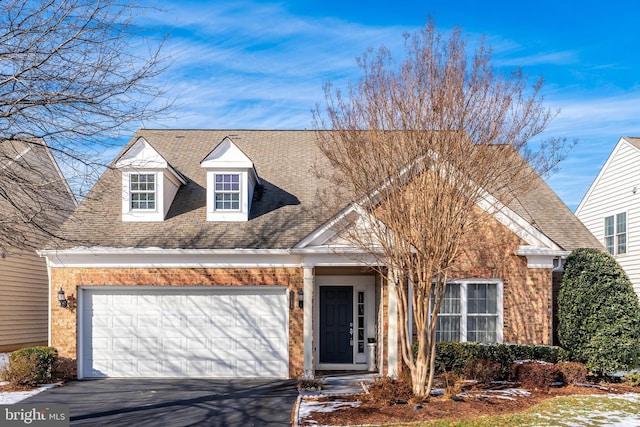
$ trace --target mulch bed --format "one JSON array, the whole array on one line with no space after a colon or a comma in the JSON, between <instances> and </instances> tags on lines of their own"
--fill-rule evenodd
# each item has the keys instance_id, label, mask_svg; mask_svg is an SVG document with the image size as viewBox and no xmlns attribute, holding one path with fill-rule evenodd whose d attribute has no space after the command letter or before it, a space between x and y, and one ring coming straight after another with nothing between
<instances>
[{"instance_id":1,"label":"mulch bed","mask_svg":"<svg viewBox=\"0 0 640 427\"><path fill-rule=\"evenodd\" d=\"M639 388L634 388L621 384L616 384L600 388L571 385L547 390L532 390L528 396L518 396L511 400L493 397L487 398L466 398L462 401L455 401L443 396L432 397L428 403L424 403L421 409L416 410L412 404L397 404L389 406L364 400L358 407L346 408L331 412L314 412L304 420L303 425L312 425L314 422L321 425L352 425L396 423L439 420L440 419L465 419L513 413L523 411L547 399L558 396L613 393L640 392ZM348 396L341 400L360 400L359 396Z\"/></svg>"}]
</instances>

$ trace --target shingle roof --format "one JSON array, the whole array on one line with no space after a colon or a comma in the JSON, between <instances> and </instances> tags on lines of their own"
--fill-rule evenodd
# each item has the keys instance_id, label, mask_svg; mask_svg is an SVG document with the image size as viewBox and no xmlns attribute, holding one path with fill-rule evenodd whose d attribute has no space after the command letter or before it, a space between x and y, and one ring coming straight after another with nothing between
<instances>
[{"instance_id":1,"label":"shingle roof","mask_svg":"<svg viewBox=\"0 0 640 427\"><path fill-rule=\"evenodd\" d=\"M189 181L180 188L164 222L121 222L122 203L120 170L114 169L107 170L74 214L63 226L63 234L70 240L61 247L92 246L124 248L133 247L149 247L195 249L267 248L272 249L287 249L293 246L329 219L328 214L321 214L317 193L330 187L329 183L317 177L316 168L327 167L328 163L317 148L315 131L207 130L160 130L142 129L135 134L122 153L139 137L143 137L177 170ZM249 222L206 222L206 171L199 164L224 137L229 137L253 162L262 184L255 194ZM548 186L541 179L538 189L520 198L514 209L565 249L570 250L581 246L600 247L598 243Z\"/></svg>"},{"instance_id":2,"label":"shingle roof","mask_svg":"<svg viewBox=\"0 0 640 427\"><path fill-rule=\"evenodd\" d=\"M0 181L2 185L0 189L0 247L6 251L11 248L32 249L41 245L55 234L62 223L75 209L75 200L47 146L41 139L31 139L27 140L0 140Z\"/></svg>"},{"instance_id":3,"label":"shingle roof","mask_svg":"<svg viewBox=\"0 0 640 427\"><path fill-rule=\"evenodd\" d=\"M626 136L628 137L623 137L623 138L635 147L639 149L640 149L640 137L634 137Z\"/></svg>"},{"instance_id":4,"label":"shingle roof","mask_svg":"<svg viewBox=\"0 0 640 427\"><path fill-rule=\"evenodd\" d=\"M546 183L540 177L526 193L519 195L509 204L510 208L565 250L572 250L580 248L594 248L603 249L602 245Z\"/></svg>"}]
</instances>

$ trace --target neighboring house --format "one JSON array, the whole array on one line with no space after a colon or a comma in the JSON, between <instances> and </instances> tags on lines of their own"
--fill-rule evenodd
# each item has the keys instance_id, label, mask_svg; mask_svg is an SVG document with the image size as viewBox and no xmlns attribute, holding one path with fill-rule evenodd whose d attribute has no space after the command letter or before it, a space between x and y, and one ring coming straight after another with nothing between
<instances>
[{"instance_id":1,"label":"neighboring house","mask_svg":"<svg viewBox=\"0 0 640 427\"><path fill-rule=\"evenodd\" d=\"M369 259L349 244L331 224L348 223L363 227L358 208L348 206L340 212L325 212L317 194L331 190L331 183L318 177L317 170L330 166L317 147L315 131L181 130L144 130L136 133L61 230L69 244L39 252L49 260L52 294L50 342L63 356L78 359L78 377L295 377L321 370L362 370L373 367L385 375L399 370L397 299L386 278L370 268ZM564 256L577 247L599 247L596 240L540 178L533 189L496 214L466 240L457 269L451 272L447 309L438 331L440 339L547 344L552 342L552 282ZM64 308L54 300L61 289L69 305Z\"/></svg>"},{"instance_id":2,"label":"neighboring house","mask_svg":"<svg viewBox=\"0 0 640 427\"><path fill-rule=\"evenodd\" d=\"M640 297L640 137L621 137L617 144L577 208L575 214L602 244L609 253L615 257L630 279L636 292Z\"/></svg>"},{"instance_id":3,"label":"neighboring house","mask_svg":"<svg viewBox=\"0 0 640 427\"><path fill-rule=\"evenodd\" d=\"M33 248L44 244L76 206L75 200L51 153L41 140L0 142L0 181L2 185L0 191L0 228L2 235L0 239L0 352L6 352L33 345L46 345L48 341L49 281L46 260L38 256Z\"/></svg>"}]
</instances>

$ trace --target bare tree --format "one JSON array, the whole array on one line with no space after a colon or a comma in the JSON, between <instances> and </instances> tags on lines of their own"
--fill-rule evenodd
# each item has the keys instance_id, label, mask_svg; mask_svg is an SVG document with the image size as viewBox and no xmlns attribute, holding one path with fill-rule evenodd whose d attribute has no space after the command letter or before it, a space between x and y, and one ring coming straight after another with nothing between
<instances>
[{"instance_id":1,"label":"bare tree","mask_svg":"<svg viewBox=\"0 0 640 427\"><path fill-rule=\"evenodd\" d=\"M15 152L15 145L28 145L43 156L49 155L42 148L46 145L70 180L75 191L83 193L92 182L94 174L102 170L100 155L128 125L136 125L166 110L168 105L158 102L162 89L154 84L154 80L168 65L159 54L163 41L145 37L145 29L136 24L144 9L135 5L111 0L3 0L0 4L0 188L0 200L4 221L0 222L0 247L15 246L32 247L46 235L54 235L61 211L67 204L61 203L62 193L52 194L52 186L63 188L65 184L45 179L25 161L26 157Z\"/></svg>"},{"instance_id":2,"label":"bare tree","mask_svg":"<svg viewBox=\"0 0 640 427\"><path fill-rule=\"evenodd\" d=\"M353 231L347 237L374 257L393 283L398 297L402 359L410 371L416 396L427 399L432 387L435 369L436 318L444 298L448 274L460 253L462 240L489 213L498 209L531 182L532 174L538 172L550 171L564 155L564 140L552 139L534 148L529 147L531 139L543 131L555 114L544 107L540 93L542 81L529 86L526 77L518 71L508 75L497 74L491 65L490 51L481 40L473 55L468 55L466 42L457 28L445 36L436 30L432 21L416 34L405 36L405 58L396 65L389 51L382 46L375 55L371 49L357 61L363 76L358 83L350 86L346 96L328 86L326 90L327 115L316 112L316 128L327 132L318 132L320 147L335 169L330 179L341 192L333 192L332 197L343 206L345 202L355 203L368 219L368 233ZM417 331L418 355L412 353L409 319L410 304Z\"/></svg>"}]
</instances>

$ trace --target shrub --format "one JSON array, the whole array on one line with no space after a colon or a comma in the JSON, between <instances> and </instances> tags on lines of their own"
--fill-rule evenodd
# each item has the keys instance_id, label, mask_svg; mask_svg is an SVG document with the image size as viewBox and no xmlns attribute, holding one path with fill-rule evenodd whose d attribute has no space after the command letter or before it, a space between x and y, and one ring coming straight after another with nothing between
<instances>
[{"instance_id":1,"label":"shrub","mask_svg":"<svg viewBox=\"0 0 640 427\"><path fill-rule=\"evenodd\" d=\"M77 374L77 364L75 359L64 357L58 357L54 363L54 375L55 379L60 380L68 381L76 378Z\"/></svg>"},{"instance_id":2,"label":"shrub","mask_svg":"<svg viewBox=\"0 0 640 427\"><path fill-rule=\"evenodd\" d=\"M498 379L507 379L509 375L509 370L512 363L517 360L538 360L553 363L568 360L569 355L567 351L559 347L539 345L495 344L488 344L468 342L463 343L457 342L439 342L436 348L436 366L447 371L453 371L459 374L463 374L466 363L470 360L486 360L500 363L501 369Z\"/></svg>"},{"instance_id":3,"label":"shrub","mask_svg":"<svg viewBox=\"0 0 640 427\"><path fill-rule=\"evenodd\" d=\"M57 350L52 347L39 346L37 347L28 347L15 351L10 354L8 367L4 370L2 375L5 380L17 386L36 386L54 381L54 364L57 358Z\"/></svg>"},{"instance_id":4,"label":"shrub","mask_svg":"<svg viewBox=\"0 0 640 427\"><path fill-rule=\"evenodd\" d=\"M411 384L406 378L406 376L397 379L387 376L382 376L380 377L375 377L374 382L369 388L369 393L368 398L378 405L383 405L390 406L394 404L399 400L407 402L413 397L413 392Z\"/></svg>"},{"instance_id":5,"label":"shrub","mask_svg":"<svg viewBox=\"0 0 640 427\"><path fill-rule=\"evenodd\" d=\"M571 253L567 261L558 297L558 333L561 345L571 353L572 359L585 364L586 368L599 375L620 370L626 370L638 366L640 359L640 303L625 273L612 256L596 249L578 249Z\"/></svg>"},{"instance_id":6,"label":"shrub","mask_svg":"<svg viewBox=\"0 0 640 427\"><path fill-rule=\"evenodd\" d=\"M477 381L481 384L491 384L491 382L501 379L502 375L502 367L500 362L482 359L473 359L466 362L463 372L464 378Z\"/></svg>"},{"instance_id":7,"label":"shrub","mask_svg":"<svg viewBox=\"0 0 640 427\"><path fill-rule=\"evenodd\" d=\"M640 372L632 372L627 374L623 377L623 381L629 385L633 387L639 387L640 385Z\"/></svg>"},{"instance_id":8,"label":"shrub","mask_svg":"<svg viewBox=\"0 0 640 427\"><path fill-rule=\"evenodd\" d=\"M511 369L512 379L520 383L524 387L530 389L542 389L547 390L552 383L562 381L562 374L556 365L548 363L543 363L532 361L520 363L514 363Z\"/></svg>"},{"instance_id":9,"label":"shrub","mask_svg":"<svg viewBox=\"0 0 640 427\"><path fill-rule=\"evenodd\" d=\"M570 384L578 384L585 383L587 379L587 371L585 367L582 363L574 362L559 362L556 366L562 374L565 383Z\"/></svg>"}]
</instances>

